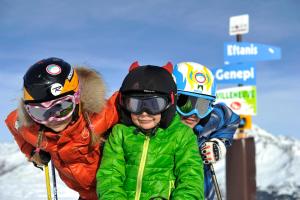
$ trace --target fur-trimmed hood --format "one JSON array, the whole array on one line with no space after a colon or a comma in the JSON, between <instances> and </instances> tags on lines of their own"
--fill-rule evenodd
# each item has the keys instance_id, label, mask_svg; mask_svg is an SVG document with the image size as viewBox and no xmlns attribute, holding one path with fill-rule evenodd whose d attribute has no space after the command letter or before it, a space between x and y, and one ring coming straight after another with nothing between
<instances>
[{"instance_id":1,"label":"fur-trimmed hood","mask_svg":"<svg viewBox=\"0 0 300 200\"><path fill-rule=\"evenodd\" d=\"M75 67L75 71L77 72L79 78L80 86L80 101L81 107L83 112L93 113L97 113L100 112L105 104L105 85L99 73L92 69L85 67ZM30 126L33 122L33 121L27 113L24 107L23 99L21 99L20 102L18 110L18 117L19 125L22 126Z\"/></svg>"}]
</instances>

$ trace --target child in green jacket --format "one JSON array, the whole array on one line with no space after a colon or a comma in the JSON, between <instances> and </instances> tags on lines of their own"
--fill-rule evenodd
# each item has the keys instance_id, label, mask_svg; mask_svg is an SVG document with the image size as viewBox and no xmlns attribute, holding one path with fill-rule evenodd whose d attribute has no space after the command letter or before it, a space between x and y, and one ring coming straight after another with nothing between
<instances>
[{"instance_id":1,"label":"child in green jacket","mask_svg":"<svg viewBox=\"0 0 300 200\"><path fill-rule=\"evenodd\" d=\"M119 109L121 124L115 125L105 145L101 164L97 174L97 192L98 198L102 200L109 199L115 200L130 199L138 200L143 199L147 200L152 199L204 199L204 180L203 167L197 144L196 136L189 127L181 123L178 115L176 115L177 87L171 75L173 67L170 63L163 67L151 66L153 65L139 66L137 62L132 64L129 74L125 78L120 89L119 104Z\"/></svg>"}]
</instances>

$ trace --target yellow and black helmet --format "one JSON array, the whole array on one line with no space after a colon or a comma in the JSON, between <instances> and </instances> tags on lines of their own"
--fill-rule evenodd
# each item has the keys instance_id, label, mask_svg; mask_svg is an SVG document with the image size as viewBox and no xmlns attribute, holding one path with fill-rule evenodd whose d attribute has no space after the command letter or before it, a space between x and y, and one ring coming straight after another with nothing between
<instances>
[{"instance_id":1,"label":"yellow and black helmet","mask_svg":"<svg viewBox=\"0 0 300 200\"><path fill-rule=\"evenodd\" d=\"M24 103L31 103L35 102L37 103L52 100L69 94L73 94L79 91L79 83L78 76L75 70L68 63L61 59L52 57L40 61L31 66L26 73L23 78L24 82L23 89L24 93L23 97Z\"/></svg>"}]
</instances>

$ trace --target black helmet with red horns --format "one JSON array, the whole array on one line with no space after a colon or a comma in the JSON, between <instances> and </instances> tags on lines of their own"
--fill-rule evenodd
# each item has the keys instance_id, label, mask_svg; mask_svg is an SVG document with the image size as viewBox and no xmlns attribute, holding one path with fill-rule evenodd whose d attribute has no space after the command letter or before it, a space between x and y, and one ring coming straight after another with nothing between
<instances>
[{"instance_id":1,"label":"black helmet with red horns","mask_svg":"<svg viewBox=\"0 0 300 200\"><path fill-rule=\"evenodd\" d=\"M134 62L130 67L129 72L125 78L120 89L120 99L119 103L122 104L122 96L127 95L139 95L148 96L154 95L159 96L163 96L168 98L170 106L165 110L161 114L161 121L159 125L160 127L165 128L170 124L176 112L177 91L177 87L172 77L173 66L170 62L165 65L161 67L152 65L147 65L139 66L138 62ZM122 122L128 125L132 124L130 113L125 109L121 106L119 106L120 112L120 117Z\"/></svg>"}]
</instances>

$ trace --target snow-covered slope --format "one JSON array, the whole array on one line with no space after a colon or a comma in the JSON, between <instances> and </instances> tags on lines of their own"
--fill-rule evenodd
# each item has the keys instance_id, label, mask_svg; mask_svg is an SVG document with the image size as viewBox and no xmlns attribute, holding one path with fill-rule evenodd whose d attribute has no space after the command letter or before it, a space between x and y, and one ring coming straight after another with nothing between
<instances>
[{"instance_id":1,"label":"snow-covered slope","mask_svg":"<svg viewBox=\"0 0 300 200\"><path fill-rule=\"evenodd\" d=\"M23 154L19 150L17 144L13 143L1 143L0 146L0 200L46 200L47 196L45 178L44 172L39 169L34 167L32 163L28 162ZM59 199L74 200L78 198L78 194L65 186L63 182L58 178L58 174L56 173L58 187L58 195ZM51 169L49 166L49 172L51 177Z\"/></svg>"},{"instance_id":2,"label":"snow-covered slope","mask_svg":"<svg viewBox=\"0 0 300 200\"><path fill-rule=\"evenodd\" d=\"M252 130L249 132L249 136L253 136L255 138L256 146L256 157L257 175L256 177L258 190L268 196L273 195L271 199L284 199L278 196L286 194L285 199L300 199L300 141L291 138L280 136L277 137L254 125ZM34 167L31 163L27 162L23 155L19 150L16 144L12 143L8 144L3 142L0 146L0 200L4 199L17 200L21 199L25 200L30 199L43 200L47 198L46 188L45 183L44 172ZM58 182L58 195L59 199L73 200L79 198L76 193L65 186L57 176ZM215 168L222 192L225 192L225 164L224 160L218 163ZM268 199L266 198L257 198L260 199Z\"/></svg>"}]
</instances>

